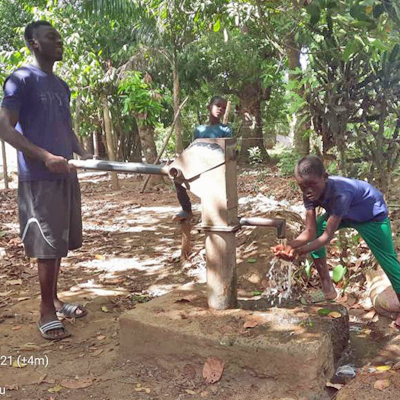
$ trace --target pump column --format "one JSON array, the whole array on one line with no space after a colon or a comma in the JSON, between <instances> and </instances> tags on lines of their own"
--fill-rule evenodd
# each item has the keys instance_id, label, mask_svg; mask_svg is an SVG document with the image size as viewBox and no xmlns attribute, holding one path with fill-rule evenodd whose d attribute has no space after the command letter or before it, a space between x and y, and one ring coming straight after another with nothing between
<instances>
[{"instance_id":1,"label":"pump column","mask_svg":"<svg viewBox=\"0 0 400 400\"><path fill-rule=\"evenodd\" d=\"M214 139L213 142L221 146L225 154L225 163L201 175L201 181L208 186L204 192L208 194L202 196L202 228L205 232L205 240L207 275L208 304L211 309L222 310L236 307L237 303L236 249L236 232L239 228L237 214L238 203L237 192L237 161L236 141L232 139Z\"/></svg>"}]
</instances>

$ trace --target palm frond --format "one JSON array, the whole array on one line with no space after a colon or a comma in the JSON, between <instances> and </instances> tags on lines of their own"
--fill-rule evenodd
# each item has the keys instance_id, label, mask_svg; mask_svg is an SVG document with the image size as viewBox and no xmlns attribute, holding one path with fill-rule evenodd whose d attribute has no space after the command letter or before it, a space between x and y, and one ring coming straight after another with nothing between
<instances>
[{"instance_id":1,"label":"palm frond","mask_svg":"<svg viewBox=\"0 0 400 400\"><path fill-rule=\"evenodd\" d=\"M140 1L130 0L84 0L83 5L84 9L90 14L96 14L105 15L115 19L135 18L136 19L143 13L143 9L141 6Z\"/></svg>"}]
</instances>

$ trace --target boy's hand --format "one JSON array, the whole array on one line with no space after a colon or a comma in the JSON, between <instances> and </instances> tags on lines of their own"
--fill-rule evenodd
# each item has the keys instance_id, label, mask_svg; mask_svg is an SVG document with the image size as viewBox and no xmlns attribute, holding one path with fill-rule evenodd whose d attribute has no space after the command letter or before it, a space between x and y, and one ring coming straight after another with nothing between
<instances>
[{"instance_id":1,"label":"boy's hand","mask_svg":"<svg viewBox=\"0 0 400 400\"><path fill-rule=\"evenodd\" d=\"M274 254L276 257L289 261L293 261L295 258L297 254L296 255L296 250L289 245L287 245L279 244L279 245L272 247L271 250Z\"/></svg>"}]
</instances>

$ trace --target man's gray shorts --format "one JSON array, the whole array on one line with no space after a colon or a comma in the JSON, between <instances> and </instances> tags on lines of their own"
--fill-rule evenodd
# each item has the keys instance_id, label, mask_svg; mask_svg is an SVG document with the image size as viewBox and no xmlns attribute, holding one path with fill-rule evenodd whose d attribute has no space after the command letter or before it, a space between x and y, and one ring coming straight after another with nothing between
<instances>
[{"instance_id":1,"label":"man's gray shorts","mask_svg":"<svg viewBox=\"0 0 400 400\"><path fill-rule=\"evenodd\" d=\"M48 259L53 259L65 257L69 250L78 249L82 244L81 196L78 179L75 175L69 178L50 181L41 181L19 182L18 196L20 227L20 234L25 247L26 255L31 258Z\"/></svg>"}]
</instances>

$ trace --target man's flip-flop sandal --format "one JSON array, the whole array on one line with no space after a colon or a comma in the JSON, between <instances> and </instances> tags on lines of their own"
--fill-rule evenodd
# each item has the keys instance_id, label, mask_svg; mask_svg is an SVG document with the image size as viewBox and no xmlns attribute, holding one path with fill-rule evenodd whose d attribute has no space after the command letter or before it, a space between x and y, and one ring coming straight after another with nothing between
<instances>
[{"instance_id":1,"label":"man's flip-flop sandal","mask_svg":"<svg viewBox=\"0 0 400 400\"><path fill-rule=\"evenodd\" d=\"M324 302L328 302L335 301L338 296L335 297L335 299L327 299L325 293L321 290L316 290L314 291L309 293L303 297L302 298L306 304L311 304Z\"/></svg>"},{"instance_id":2,"label":"man's flip-flop sandal","mask_svg":"<svg viewBox=\"0 0 400 400\"><path fill-rule=\"evenodd\" d=\"M48 340L61 340L71 336L71 335L66 329L62 323L58 320L54 320L44 324L43 325L37 324L39 330L43 338L47 339ZM49 331L58 330L56 329L61 329L65 332L64 333L63 335L55 336L48 334Z\"/></svg>"},{"instance_id":3,"label":"man's flip-flop sandal","mask_svg":"<svg viewBox=\"0 0 400 400\"><path fill-rule=\"evenodd\" d=\"M66 303L64 303L64 304L60 310L56 312L57 316L60 318L81 318L87 315L87 310L82 306L78 304L78 305ZM81 311L81 313L77 313L77 309Z\"/></svg>"}]
</instances>

